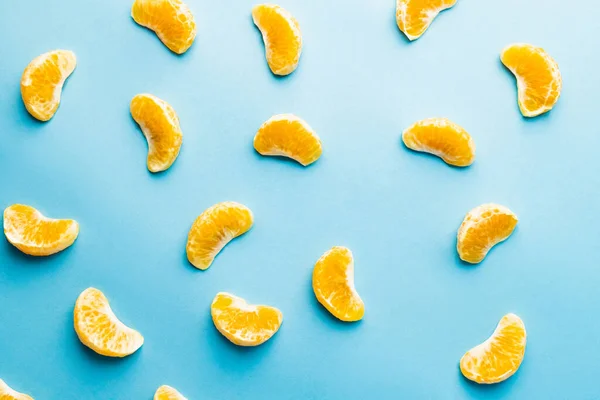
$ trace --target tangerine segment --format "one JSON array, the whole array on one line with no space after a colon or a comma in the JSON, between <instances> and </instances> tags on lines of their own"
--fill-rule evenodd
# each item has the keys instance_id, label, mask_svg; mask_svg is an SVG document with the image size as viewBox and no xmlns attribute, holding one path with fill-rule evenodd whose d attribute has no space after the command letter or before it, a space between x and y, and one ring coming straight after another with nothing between
<instances>
[{"instance_id":1,"label":"tangerine segment","mask_svg":"<svg viewBox=\"0 0 600 400\"><path fill-rule=\"evenodd\" d=\"M510 210L503 206L495 204L484 204L473 209L466 216L458 231L457 238L457 250L461 259L466 262L476 264L482 261L493 246L507 239L513 232L518 222L517 216Z\"/></svg>"},{"instance_id":2,"label":"tangerine segment","mask_svg":"<svg viewBox=\"0 0 600 400\"><path fill-rule=\"evenodd\" d=\"M526 117L534 117L551 110L559 99L562 87L562 80L558 65L552 57L542 48L527 44L520 43L507 46L501 53L501 62L516 76L518 93L518 102L522 115Z\"/></svg>"},{"instance_id":3,"label":"tangerine segment","mask_svg":"<svg viewBox=\"0 0 600 400\"><path fill-rule=\"evenodd\" d=\"M455 166L462 167L471 165L475 159L475 143L465 129L445 118L431 118L423 120L417 122L403 132L402 138L405 145L409 148L416 151L429 153L438 156L448 164Z\"/></svg>"},{"instance_id":4,"label":"tangerine segment","mask_svg":"<svg viewBox=\"0 0 600 400\"><path fill-rule=\"evenodd\" d=\"M53 219L46 217L40 212L34 208L26 205L17 204L7 207L4 211L4 232L7 239L10 243L24 253L33 256L48 256L59 252L72 245L77 238L79 233L79 225L75 220L67 219Z\"/></svg>"},{"instance_id":5,"label":"tangerine segment","mask_svg":"<svg viewBox=\"0 0 600 400\"><path fill-rule=\"evenodd\" d=\"M439 13L444 10L451 8L456 4L457 0L396 0L396 21L399 28L406 36L411 41L415 40L422 36Z\"/></svg>"},{"instance_id":6,"label":"tangerine segment","mask_svg":"<svg viewBox=\"0 0 600 400\"><path fill-rule=\"evenodd\" d=\"M16 391L10 387L0 378L0 400L33 400L33 398L25 394Z\"/></svg>"},{"instance_id":7,"label":"tangerine segment","mask_svg":"<svg viewBox=\"0 0 600 400\"><path fill-rule=\"evenodd\" d=\"M60 104L63 85L66 80L72 73L76 67L76 56L72 51L64 50L55 50L41 55L32 60L27 66L24 71L21 80L21 91L22 99L27 110L33 117L41 121L48 121L54 116Z\"/></svg>"},{"instance_id":8,"label":"tangerine segment","mask_svg":"<svg viewBox=\"0 0 600 400\"><path fill-rule=\"evenodd\" d=\"M130 106L130 111L133 118L139 125L143 133L147 140L148 146L147 166L149 171L154 172L160 172L168 169L175 161L179 153L182 143L183 135L179 123L179 119L174 110L167 102L149 94L138 94L132 100Z\"/></svg>"},{"instance_id":9,"label":"tangerine segment","mask_svg":"<svg viewBox=\"0 0 600 400\"><path fill-rule=\"evenodd\" d=\"M191 46L195 38L197 29L194 17L188 6L182 0L135 0L132 7L131 15L135 22L155 32L159 39L172 51L178 54L184 54Z\"/></svg>"},{"instance_id":10,"label":"tangerine segment","mask_svg":"<svg viewBox=\"0 0 600 400\"><path fill-rule=\"evenodd\" d=\"M203 270L209 268L217 254L233 239L247 232L252 227L254 218L251 210L244 205L234 202L223 202L215 205L204 211L194 222L189 232L186 251L189 262L197 268Z\"/></svg>"},{"instance_id":11,"label":"tangerine segment","mask_svg":"<svg viewBox=\"0 0 600 400\"><path fill-rule=\"evenodd\" d=\"M267 156L282 156L290 158L305 166L310 165L320 158L322 151L321 141L312 128L303 120L291 114L281 114L272 117L260 127L254 139L254 148L261 154Z\"/></svg>"},{"instance_id":12,"label":"tangerine segment","mask_svg":"<svg viewBox=\"0 0 600 400\"><path fill-rule=\"evenodd\" d=\"M463 375L468 379L480 384L490 384L502 382L510 377L519 369L524 357L526 345L526 331L523 321L516 315L511 313L504 316L500 321L494 332L486 341L467 351L460 361L460 368Z\"/></svg>"},{"instance_id":13,"label":"tangerine segment","mask_svg":"<svg viewBox=\"0 0 600 400\"><path fill-rule=\"evenodd\" d=\"M75 330L80 340L83 344L99 354L111 357L125 357L137 351L144 344L144 338L140 333L124 325L114 314L105 295L100 290L93 288L88 288L80 294L76 302L74 310L74 324Z\"/></svg>"},{"instance_id":14,"label":"tangerine segment","mask_svg":"<svg viewBox=\"0 0 600 400\"><path fill-rule=\"evenodd\" d=\"M262 34L265 46L267 63L274 75L289 75L297 68L302 50L302 36L298 22L290 13L278 5L268 4L256 5L252 10L252 15L254 23L258 27Z\"/></svg>"},{"instance_id":15,"label":"tangerine segment","mask_svg":"<svg viewBox=\"0 0 600 400\"><path fill-rule=\"evenodd\" d=\"M187 398L185 397L175 389L173 387L166 385L162 385L156 391L154 396L154 400L187 400Z\"/></svg>"},{"instance_id":16,"label":"tangerine segment","mask_svg":"<svg viewBox=\"0 0 600 400\"><path fill-rule=\"evenodd\" d=\"M343 321L351 322L361 320L365 313L364 303L356 291L354 283L354 262L352 252L348 249L344 247L333 247L322 256L317 262L314 268L312 282L313 290L318 301L332 314L337 318Z\"/></svg>"},{"instance_id":17,"label":"tangerine segment","mask_svg":"<svg viewBox=\"0 0 600 400\"><path fill-rule=\"evenodd\" d=\"M239 346L257 346L262 344L271 338L279 329L283 320L283 316L280 310L274 307L262 305L252 305L247 303L244 299L228 293L221 292L216 295L211 306L211 314L215 326L220 333L233 343Z\"/></svg>"}]
</instances>

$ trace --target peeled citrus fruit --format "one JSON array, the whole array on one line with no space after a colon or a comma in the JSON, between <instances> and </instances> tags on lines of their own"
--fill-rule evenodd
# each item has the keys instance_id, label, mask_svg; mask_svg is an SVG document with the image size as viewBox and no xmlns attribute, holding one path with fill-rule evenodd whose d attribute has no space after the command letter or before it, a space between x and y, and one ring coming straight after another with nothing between
<instances>
[{"instance_id":1,"label":"peeled citrus fruit","mask_svg":"<svg viewBox=\"0 0 600 400\"><path fill-rule=\"evenodd\" d=\"M243 299L228 293L221 292L216 295L211 306L211 313L214 324L218 331L234 344L241 346L257 346L262 344L271 338L279 329L283 320L283 316L280 310L274 307L262 305L253 305L249 304Z\"/></svg>"},{"instance_id":2,"label":"peeled citrus fruit","mask_svg":"<svg viewBox=\"0 0 600 400\"><path fill-rule=\"evenodd\" d=\"M456 4L457 0L396 0L396 19L398 27L406 36L411 41L417 39L423 35L438 14L442 11L452 7Z\"/></svg>"},{"instance_id":3,"label":"peeled citrus fruit","mask_svg":"<svg viewBox=\"0 0 600 400\"><path fill-rule=\"evenodd\" d=\"M17 248L24 253L33 256L48 256L59 252L72 245L78 236L79 230L79 225L75 220L65 219L53 219L46 217L36 209L27 205L15 204L4 209L4 232L8 241Z\"/></svg>"},{"instance_id":4,"label":"peeled citrus fruit","mask_svg":"<svg viewBox=\"0 0 600 400\"><path fill-rule=\"evenodd\" d=\"M419 121L414 124L403 132L402 138L405 145L409 148L416 151L429 153L438 156L448 164L455 166L463 167L471 165L475 159L475 143L465 129L445 118L432 118Z\"/></svg>"},{"instance_id":5,"label":"peeled citrus fruit","mask_svg":"<svg viewBox=\"0 0 600 400\"><path fill-rule=\"evenodd\" d=\"M272 72L277 75L286 75L290 74L297 68L302 50L302 36L298 22L290 13L278 5L268 4L256 5L252 10L252 15L254 23L258 27L262 34L265 46L267 62Z\"/></svg>"},{"instance_id":6,"label":"peeled citrus fruit","mask_svg":"<svg viewBox=\"0 0 600 400\"><path fill-rule=\"evenodd\" d=\"M319 159L322 153L322 147L320 139L308 124L301 119L291 114L282 114L274 116L264 123L259 129L254 139L254 146L257 152L263 155L270 156L281 156L291 158L305 166L309 165Z\"/></svg>"},{"instance_id":7,"label":"peeled citrus fruit","mask_svg":"<svg viewBox=\"0 0 600 400\"><path fill-rule=\"evenodd\" d=\"M111 357L124 357L130 355L139 349L144 344L144 338L140 333L124 325L114 314L109 304L108 300L100 290L93 288L88 288L79 295L74 310L74 324L75 330L80 340L83 344L99 354Z\"/></svg>"},{"instance_id":8,"label":"peeled citrus fruit","mask_svg":"<svg viewBox=\"0 0 600 400\"><path fill-rule=\"evenodd\" d=\"M174 388L167 385L163 385L158 388L154 396L154 400L187 400L187 398L185 397Z\"/></svg>"},{"instance_id":9,"label":"peeled citrus fruit","mask_svg":"<svg viewBox=\"0 0 600 400\"><path fill-rule=\"evenodd\" d=\"M21 91L22 99L27 110L32 116L41 121L48 121L53 117L59 106L61 99L62 90L64 83L74 70L76 66L76 56L72 51L64 50L55 50L41 55L32 60L24 70L21 80Z\"/></svg>"},{"instance_id":10,"label":"peeled citrus fruit","mask_svg":"<svg viewBox=\"0 0 600 400\"><path fill-rule=\"evenodd\" d=\"M354 283L354 262L352 252L348 249L344 247L334 247L328 251L317 261L313 271L313 278L312 280L313 290L318 301L332 314L337 318L343 321L351 322L361 320L365 313L364 303L356 291Z\"/></svg>"},{"instance_id":11,"label":"peeled citrus fruit","mask_svg":"<svg viewBox=\"0 0 600 400\"><path fill-rule=\"evenodd\" d=\"M544 49L528 44L520 44L508 45L501 53L501 62L515 75L517 82L518 102L522 115L526 117L534 117L551 110L558 100L562 89L562 78L557 64Z\"/></svg>"},{"instance_id":12,"label":"peeled citrus fruit","mask_svg":"<svg viewBox=\"0 0 600 400\"><path fill-rule=\"evenodd\" d=\"M139 94L134 97L130 104L130 111L133 118L139 125L143 133L147 140L148 146L147 166L149 171L154 172L158 172L166 170L174 163L179 153L182 143L183 137L178 118L174 110L167 102L149 94Z\"/></svg>"},{"instance_id":13,"label":"peeled citrus fruit","mask_svg":"<svg viewBox=\"0 0 600 400\"><path fill-rule=\"evenodd\" d=\"M33 400L33 398L25 394L18 392L11 388L0 378L0 400Z\"/></svg>"},{"instance_id":14,"label":"peeled citrus fruit","mask_svg":"<svg viewBox=\"0 0 600 400\"><path fill-rule=\"evenodd\" d=\"M155 32L159 39L172 51L178 54L184 54L192 45L196 35L196 24L192 13L187 5L182 0L135 0L132 7L131 15L135 22Z\"/></svg>"},{"instance_id":15,"label":"peeled citrus fruit","mask_svg":"<svg viewBox=\"0 0 600 400\"><path fill-rule=\"evenodd\" d=\"M508 238L512 233L517 225L518 219L516 215L510 210L503 206L495 204L484 204L473 209L466 216L458 231L457 238L457 250L459 255L462 260L472 264L480 263L486 256L492 247Z\"/></svg>"},{"instance_id":16,"label":"peeled citrus fruit","mask_svg":"<svg viewBox=\"0 0 600 400\"><path fill-rule=\"evenodd\" d=\"M523 360L526 346L526 330L523 322L516 314L507 314L500 321L494 332L486 341L467 351L460 361L460 368L463 375L470 380L482 384L490 384L502 382L514 374L519 368Z\"/></svg>"},{"instance_id":17,"label":"peeled citrus fruit","mask_svg":"<svg viewBox=\"0 0 600 400\"><path fill-rule=\"evenodd\" d=\"M217 254L233 239L245 233L250 230L253 224L253 215L250 209L241 204L233 202L223 202L215 205L204 211L194 222L189 232L186 250L188 259L192 265L199 269L204 270L209 268Z\"/></svg>"}]
</instances>

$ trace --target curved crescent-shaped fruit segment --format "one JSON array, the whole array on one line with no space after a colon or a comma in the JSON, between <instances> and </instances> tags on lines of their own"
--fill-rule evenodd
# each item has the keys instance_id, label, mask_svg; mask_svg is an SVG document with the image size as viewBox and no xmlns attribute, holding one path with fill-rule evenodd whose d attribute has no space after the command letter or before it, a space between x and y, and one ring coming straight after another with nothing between
<instances>
[{"instance_id":1,"label":"curved crescent-shaped fruit segment","mask_svg":"<svg viewBox=\"0 0 600 400\"><path fill-rule=\"evenodd\" d=\"M295 18L287 11L279 6L271 4L262 4L254 7L252 11L252 15L254 23L258 27L262 34L266 52L266 58L271 71L276 75L289 75L297 68L302 50L302 36L299 25Z\"/></svg>"},{"instance_id":2,"label":"curved crescent-shaped fruit segment","mask_svg":"<svg viewBox=\"0 0 600 400\"><path fill-rule=\"evenodd\" d=\"M482 384L490 384L502 382L510 377L519 369L524 357L526 345L526 330L523 322L516 314L507 314L500 321L493 334L484 342L466 352L460 361L460 368L463 375L470 380Z\"/></svg>"},{"instance_id":3,"label":"curved crescent-shaped fruit segment","mask_svg":"<svg viewBox=\"0 0 600 400\"><path fill-rule=\"evenodd\" d=\"M517 78L518 102L522 115L526 117L534 117L551 110L559 99L562 87L562 80L558 65L555 61L544 49L528 44L513 44L506 47L501 54L501 61Z\"/></svg>"},{"instance_id":4,"label":"curved crescent-shaped fruit segment","mask_svg":"<svg viewBox=\"0 0 600 400\"><path fill-rule=\"evenodd\" d=\"M24 253L33 256L48 256L59 252L72 245L78 236L79 230L79 225L75 220L67 219L53 219L46 217L36 209L27 205L15 204L4 209L4 232L8 241L17 248Z\"/></svg>"},{"instance_id":5,"label":"curved crescent-shaped fruit segment","mask_svg":"<svg viewBox=\"0 0 600 400\"><path fill-rule=\"evenodd\" d=\"M404 131L402 137L404 144L409 148L416 151L429 153L438 156L448 164L460 167L465 167L471 165L475 159L475 145L470 135L463 128L456 124L445 118L432 118L419 121Z\"/></svg>"},{"instance_id":6,"label":"curved crescent-shaped fruit segment","mask_svg":"<svg viewBox=\"0 0 600 400\"><path fill-rule=\"evenodd\" d=\"M281 156L291 158L305 166L309 165L319 159L322 153L322 147L320 139L308 124L300 118L290 114L283 114L274 116L264 123L259 129L254 139L254 146L257 152L266 156Z\"/></svg>"},{"instance_id":7,"label":"curved crescent-shaped fruit segment","mask_svg":"<svg viewBox=\"0 0 600 400\"><path fill-rule=\"evenodd\" d=\"M252 227L254 218L250 209L241 204L233 202L223 202L215 205L204 211L194 222L189 232L186 251L189 262L197 268L203 270L209 268L217 254L233 239L247 232Z\"/></svg>"},{"instance_id":8,"label":"curved crescent-shaped fruit segment","mask_svg":"<svg viewBox=\"0 0 600 400\"><path fill-rule=\"evenodd\" d=\"M116 317L111 308L107 299L100 290L93 288L88 288L79 295L74 310L74 324L75 330L80 340L83 344L99 354L111 357L124 357L130 355L139 349L144 344L144 338L140 333L126 326Z\"/></svg>"},{"instance_id":9,"label":"curved crescent-shaped fruit segment","mask_svg":"<svg viewBox=\"0 0 600 400\"><path fill-rule=\"evenodd\" d=\"M25 394L16 391L10 387L0 378L0 400L33 400L33 398Z\"/></svg>"},{"instance_id":10,"label":"curved crescent-shaped fruit segment","mask_svg":"<svg viewBox=\"0 0 600 400\"><path fill-rule=\"evenodd\" d=\"M412 41L417 39L423 35L438 14L442 11L451 8L456 4L457 0L396 0L396 19L398 27L404 33L408 39Z\"/></svg>"},{"instance_id":11,"label":"curved crescent-shaped fruit segment","mask_svg":"<svg viewBox=\"0 0 600 400\"><path fill-rule=\"evenodd\" d=\"M196 35L196 24L192 13L187 5L182 0L135 0L131 11L131 15L135 22L155 32L159 39L172 51L178 54L184 54L192 45Z\"/></svg>"},{"instance_id":12,"label":"curved crescent-shaped fruit segment","mask_svg":"<svg viewBox=\"0 0 600 400\"><path fill-rule=\"evenodd\" d=\"M513 232L518 222L517 216L510 210L503 206L495 204L484 204L473 209L466 216L458 231L457 238L457 250L461 259L466 262L476 264L482 261L493 246L507 239Z\"/></svg>"},{"instance_id":13,"label":"curved crescent-shaped fruit segment","mask_svg":"<svg viewBox=\"0 0 600 400\"><path fill-rule=\"evenodd\" d=\"M182 143L183 135L180 126L178 117L173 109L167 102L149 94L138 94L132 100L130 106L130 111L133 118L139 125L143 133L147 140L148 146L147 166L149 171L154 172L160 172L168 169L175 161L179 153Z\"/></svg>"},{"instance_id":14,"label":"curved crescent-shaped fruit segment","mask_svg":"<svg viewBox=\"0 0 600 400\"><path fill-rule=\"evenodd\" d=\"M283 320L283 316L280 310L274 307L261 305L252 305L247 303L244 299L228 293L218 293L215 297L211 306L211 313L214 324L218 331L234 344L241 346L257 346L262 344L271 338L279 329Z\"/></svg>"},{"instance_id":15,"label":"curved crescent-shaped fruit segment","mask_svg":"<svg viewBox=\"0 0 600 400\"><path fill-rule=\"evenodd\" d=\"M344 247L333 247L322 256L317 262L313 271L313 278L312 282L315 295L318 301L332 314L337 318L343 321L351 322L360 320L363 318L365 310L364 303L356 291L354 283L354 262L352 252L348 249Z\"/></svg>"},{"instance_id":16,"label":"curved crescent-shaped fruit segment","mask_svg":"<svg viewBox=\"0 0 600 400\"><path fill-rule=\"evenodd\" d=\"M76 66L76 56L72 51L64 50L55 50L41 55L32 60L24 70L21 80L21 91L22 99L27 110L33 117L41 121L48 121L54 116L60 104L63 85L66 80L72 73Z\"/></svg>"},{"instance_id":17,"label":"curved crescent-shaped fruit segment","mask_svg":"<svg viewBox=\"0 0 600 400\"><path fill-rule=\"evenodd\" d=\"M174 388L167 385L163 385L158 388L154 396L154 400L187 400L187 398L185 397Z\"/></svg>"}]
</instances>

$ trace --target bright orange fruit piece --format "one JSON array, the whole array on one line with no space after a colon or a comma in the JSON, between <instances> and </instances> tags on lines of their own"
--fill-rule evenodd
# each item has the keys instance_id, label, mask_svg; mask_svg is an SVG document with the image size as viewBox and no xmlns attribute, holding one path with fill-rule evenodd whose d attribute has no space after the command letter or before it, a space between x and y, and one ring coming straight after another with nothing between
<instances>
[{"instance_id":1,"label":"bright orange fruit piece","mask_svg":"<svg viewBox=\"0 0 600 400\"><path fill-rule=\"evenodd\" d=\"M313 290L318 301L332 314L337 318L343 321L351 322L360 320L363 318L365 310L364 303L355 289L354 278L354 259L351 251L344 247L333 247L322 256L317 262L314 268L312 282Z\"/></svg>"},{"instance_id":2,"label":"bright orange fruit piece","mask_svg":"<svg viewBox=\"0 0 600 400\"><path fill-rule=\"evenodd\" d=\"M562 80L558 65L555 61L544 49L528 44L520 44L508 45L501 53L501 61L517 78L518 102L522 115L526 117L534 117L551 110L560 97L562 86Z\"/></svg>"},{"instance_id":3,"label":"bright orange fruit piece","mask_svg":"<svg viewBox=\"0 0 600 400\"><path fill-rule=\"evenodd\" d=\"M48 256L59 252L72 245L78 236L79 230L79 225L75 220L67 219L53 219L46 217L36 209L27 205L15 204L4 209L4 232L7 239L10 243L24 253L33 256Z\"/></svg>"},{"instance_id":4,"label":"bright orange fruit piece","mask_svg":"<svg viewBox=\"0 0 600 400\"><path fill-rule=\"evenodd\" d=\"M74 328L80 340L83 344L99 354L111 357L125 357L137 351L144 344L144 338L140 333L126 326L117 318L112 310L106 297L100 290L93 288L88 288L80 294L76 302L74 310Z\"/></svg>"},{"instance_id":5,"label":"bright orange fruit piece","mask_svg":"<svg viewBox=\"0 0 600 400\"><path fill-rule=\"evenodd\" d=\"M182 394L172 387L167 385L162 385L156 391L154 396L154 400L188 400Z\"/></svg>"},{"instance_id":6,"label":"bright orange fruit piece","mask_svg":"<svg viewBox=\"0 0 600 400\"><path fill-rule=\"evenodd\" d=\"M130 106L130 111L133 118L139 125L147 141L148 145L147 167L150 172L159 172L167 170L175 161L179 153L182 143L183 135L180 126L179 119L174 110L167 102L149 94L138 94L132 100Z\"/></svg>"},{"instance_id":7,"label":"bright orange fruit piece","mask_svg":"<svg viewBox=\"0 0 600 400\"><path fill-rule=\"evenodd\" d=\"M217 254L233 239L247 232L252 227L254 218L250 209L243 205L235 202L223 202L215 205L204 211L194 222L189 232L186 251L189 262L197 268L203 270L209 268Z\"/></svg>"},{"instance_id":8,"label":"bright orange fruit piece","mask_svg":"<svg viewBox=\"0 0 600 400\"><path fill-rule=\"evenodd\" d=\"M458 231L457 238L457 250L459 255L462 260L472 264L481 263L493 246L507 239L513 232L518 222L517 216L510 210L503 206L495 204L484 204L473 209L466 216Z\"/></svg>"},{"instance_id":9,"label":"bright orange fruit piece","mask_svg":"<svg viewBox=\"0 0 600 400\"><path fill-rule=\"evenodd\" d=\"M455 166L463 167L471 165L475 159L475 145L473 140L465 129L445 118L432 118L419 121L414 124L403 132L402 138L405 145L409 148L416 151L429 153L438 156L448 164Z\"/></svg>"},{"instance_id":10,"label":"bright orange fruit piece","mask_svg":"<svg viewBox=\"0 0 600 400\"><path fill-rule=\"evenodd\" d=\"M0 378L0 400L33 400L33 398L25 394L16 391L10 387Z\"/></svg>"},{"instance_id":11,"label":"bright orange fruit piece","mask_svg":"<svg viewBox=\"0 0 600 400\"><path fill-rule=\"evenodd\" d=\"M254 139L254 148L261 154L267 156L281 156L291 158L305 166L313 163L320 158L322 151L322 146L321 141L312 128L303 120L291 114L281 114L272 117L260 127Z\"/></svg>"},{"instance_id":12,"label":"bright orange fruit piece","mask_svg":"<svg viewBox=\"0 0 600 400\"><path fill-rule=\"evenodd\" d=\"M172 51L178 54L184 54L191 46L195 38L197 29L193 14L187 5L182 0L135 0L132 7L131 15L135 22L155 32L159 39Z\"/></svg>"},{"instance_id":13,"label":"bright orange fruit piece","mask_svg":"<svg viewBox=\"0 0 600 400\"><path fill-rule=\"evenodd\" d=\"M262 305L253 305L249 304L243 299L231 294L222 292L216 295L211 306L211 314L215 326L220 333L233 343L239 346L257 346L262 344L271 338L279 329L283 320L283 316L280 310L274 307Z\"/></svg>"},{"instance_id":14,"label":"bright orange fruit piece","mask_svg":"<svg viewBox=\"0 0 600 400\"><path fill-rule=\"evenodd\" d=\"M456 4L457 0L396 0L396 19L399 29L405 34L408 39L412 41L417 39L423 35L438 14L442 11L451 8Z\"/></svg>"},{"instance_id":15,"label":"bright orange fruit piece","mask_svg":"<svg viewBox=\"0 0 600 400\"><path fill-rule=\"evenodd\" d=\"M486 341L467 351L460 361L460 368L463 375L470 380L482 384L490 384L502 382L510 377L519 369L524 357L526 345L526 330L523 322L516 314L507 314L500 321L494 332Z\"/></svg>"},{"instance_id":16,"label":"bright orange fruit piece","mask_svg":"<svg viewBox=\"0 0 600 400\"><path fill-rule=\"evenodd\" d=\"M33 117L41 121L48 121L54 116L60 104L63 85L66 80L72 73L76 66L76 56L72 51L64 50L55 50L41 55L32 60L27 66L24 71L21 80L21 91L22 99L27 110Z\"/></svg>"},{"instance_id":17,"label":"bright orange fruit piece","mask_svg":"<svg viewBox=\"0 0 600 400\"><path fill-rule=\"evenodd\" d=\"M252 11L252 15L254 23L258 27L262 34L265 46L267 62L273 74L280 75L289 75L297 68L302 50L302 36L298 22L290 13L278 5L268 4L262 4L254 7Z\"/></svg>"}]
</instances>

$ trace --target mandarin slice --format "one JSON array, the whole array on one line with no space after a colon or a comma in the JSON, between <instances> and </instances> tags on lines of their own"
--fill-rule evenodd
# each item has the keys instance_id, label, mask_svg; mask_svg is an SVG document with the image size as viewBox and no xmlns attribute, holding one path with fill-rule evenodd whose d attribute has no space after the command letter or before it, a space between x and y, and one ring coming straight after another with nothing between
<instances>
[{"instance_id":1,"label":"mandarin slice","mask_svg":"<svg viewBox=\"0 0 600 400\"><path fill-rule=\"evenodd\" d=\"M456 4L457 0L396 0L396 21L399 28L406 36L411 41L415 40L422 36L439 13L444 10L451 8Z\"/></svg>"},{"instance_id":2,"label":"mandarin slice","mask_svg":"<svg viewBox=\"0 0 600 400\"><path fill-rule=\"evenodd\" d=\"M187 5L182 0L135 0L132 7L131 15L135 22L155 32L159 39L173 52L179 54L185 53L192 45L196 35L196 24L192 13Z\"/></svg>"},{"instance_id":3,"label":"mandarin slice","mask_svg":"<svg viewBox=\"0 0 600 400\"><path fill-rule=\"evenodd\" d=\"M41 121L48 121L54 116L60 104L62 91L63 86L66 80L72 73L76 67L76 56L72 51L64 50L56 50L42 54L31 61L24 70L21 80L21 94L23 102L28 112L35 118Z\"/></svg>"},{"instance_id":4,"label":"mandarin slice","mask_svg":"<svg viewBox=\"0 0 600 400\"><path fill-rule=\"evenodd\" d=\"M130 104L130 111L133 118L139 125L147 141L148 145L147 168L153 173L167 170L175 161L178 156L182 143L183 135L180 126L179 119L174 110L167 102L149 94L138 94L132 100Z\"/></svg>"},{"instance_id":5,"label":"mandarin slice","mask_svg":"<svg viewBox=\"0 0 600 400\"><path fill-rule=\"evenodd\" d=\"M273 336L279 329L283 320L283 316L280 310L274 307L262 305L252 305L247 303L246 300L231 294L221 292L216 295L211 306L211 314L215 326L220 333L233 343L239 346L257 346L263 344Z\"/></svg>"},{"instance_id":6,"label":"mandarin slice","mask_svg":"<svg viewBox=\"0 0 600 400\"><path fill-rule=\"evenodd\" d=\"M251 210L244 205L234 202L223 202L212 206L203 212L194 222L189 232L186 251L189 262L195 267L202 270L209 268L217 254L233 239L247 232L252 227L254 218Z\"/></svg>"},{"instance_id":7,"label":"mandarin slice","mask_svg":"<svg viewBox=\"0 0 600 400\"><path fill-rule=\"evenodd\" d=\"M514 75L517 82L518 102L521 113L526 117L534 117L549 111L554 107L560 97L562 86L562 78L557 64L544 49L528 44L519 43L507 46L501 53L501 61Z\"/></svg>"},{"instance_id":8,"label":"mandarin slice","mask_svg":"<svg viewBox=\"0 0 600 400\"><path fill-rule=\"evenodd\" d=\"M252 15L254 23L258 28L261 31L265 47L267 62L273 74L278 75L289 75L297 68L302 50L302 36L298 22L290 13L278 5L270 4L261 4L252 8Z\"/></svg>"},{"instance_id":9,"label":"mandarin slice","mask_svg":"<svg viewBox=\"0 0 600 400\"><path fill-rule=\"evenodd\" d=\"M460 167L465 167L471 165L475 159L475 145L473 140L465 129L445 118L431 118L423 120L417 122L403 132L402 139L406 147L416 151L429 153L438 156L448 164Z\"/></svg>"},{"instance_id":10,"label":"mandarin slice","mask_svg":"<svg viewBox=\"0 0 600 400\"><path fill-rule=\"evenodd\" d=\"M25 394L16 391L10 387L0 378L0 400L33 400L33 398Z\"/></svg>"},{"instance_id":11,"label":"mandarin slice","mask_svg":"<svg viewBox=\"0 0 600 400\"><path fill-rule=\"evenodd\" d=\"M144 338L139 332L126 326L116 317L109 304L108 300L100 290L93 288L88 288L79 295L74 308L74 327L78 337L84 345L101 355L111 357L124 357L133 354L144 344Z\"/></svg>"},{"instance_id":12,"label":"mandarin slice","mask_svg":"<svg viewBox=\"0 0 600 400\"><path fill-rule=\"evenodd\" d=\"M519 369L524 357L526 345L526 331L523 321L516 315L511 313L504 316L500 321L492 335L484 342L466 352L460 361L460 369L463 375L468 379L480 384L490 384L502 382L510 377Z\"/></svg>"},{"instance_id":13,"label":"mandarin slice","mask_svg":"<svg viewBox=\"0 0 600 400\"><path fill-rule=\"evenodd\" d=\"M312 286L317 300L333 315L342 321L351 322L357 321L363 318L365 310L364 303L355 289L354 278L354 259L351 251L344 247L334 247L328 251L317 261L313 271Z\"/></svg>"},{"instance_id":14,"label":"mandarin slice","mask_svg":"<svg viewBox=\"0 0 600 400\"><path fill-rule=\"evenodd\" d=\"M173 387L166 385L162 385L156 391L153 400L187 400L187 398L185 397Z\"/></svg>"},{"instance_id":15,"label":"mandarin slice","mask_svg":"<svg viewBox=\"0 0 600 400\"><path fill-rule=\"evenodd\" d=\"M510 210L503 206L495 204L485 204L472 209L466 216L458 231L457 238L457 250L460 257L463 261L474 264L481 263L493 246L507 239L512 233L516 227L518 220L517 216Z\"/></svg>"},{"instance_id":16,"label":"mandarin slice","mask_svg":"<svg viewBox=\"0 0 600 400\"><path fill-rule=\"evenodd\" d=\"M4 210L4 232L7 239L10 243L24 253L33 256L48 256L59 252L72 245L77 238L79 233L79 225L76 220L66 219L54 219L46 217L40 212L31 206L16 204L8 207Z\"/></svg>"}]
</instances>

